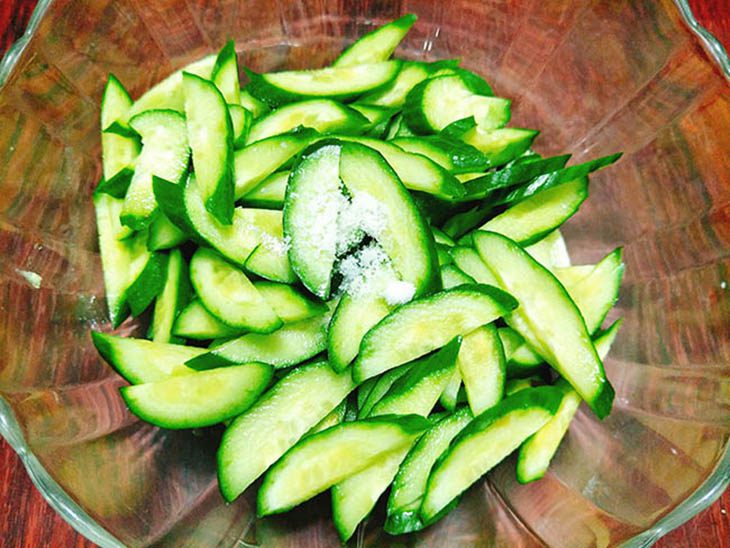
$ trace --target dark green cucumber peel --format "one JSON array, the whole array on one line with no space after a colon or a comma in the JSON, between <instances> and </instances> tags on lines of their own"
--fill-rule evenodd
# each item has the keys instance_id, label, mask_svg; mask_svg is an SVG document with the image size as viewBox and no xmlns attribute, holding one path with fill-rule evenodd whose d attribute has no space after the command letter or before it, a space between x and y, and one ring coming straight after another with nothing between
<instances>
[{"instance_id":1,"label":"dark green cucumber peel","mask_svg":"<svg viewBox=\"0 0 730 548\"><path fill-rule=\"evenodd\" d=\"M123 168L109 179L102 179L97 186L94 192L94 194L104 193L120 199L124 197L130 184L134 171L132 168Z\"/></svg>"},{"instance_id":2,"label":"dark green cucumber peel","mask_svg":"<svg viewBox=\"0 0 730 548\"><path fill-rule=\"evenodd\" d=\"M149 305L153 302L163 289L166 281L167 263L167 254L156 252L151 254L150 258L142 271L138 277L131 285L128 290L127 299L132 315L136 317L146 310Z\"/></svg>"}]
</instances>

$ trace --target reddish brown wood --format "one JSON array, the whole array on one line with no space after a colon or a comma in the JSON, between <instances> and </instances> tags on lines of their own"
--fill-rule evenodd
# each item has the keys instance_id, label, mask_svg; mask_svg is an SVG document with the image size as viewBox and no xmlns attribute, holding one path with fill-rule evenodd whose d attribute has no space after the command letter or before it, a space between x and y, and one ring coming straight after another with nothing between
<instances>
[{"instance_id":1,"label":"reddish brown wood","mask_svg":"<svg viewBox=\"0 0 730 548\"><path fill-rule=\"evenodd\" d=\"M0 439L0 537L2 546L9 548L40 546L61 546L71 548L87 548L95 546L73 530L50 508L33 486L20 461L8 444ZM730 507L730 489L716 503L683 526L661 539L655 546L662 548L712 546L718 548L730 548L730 517L727 512ZM0 55L21 35L36 3L36 0L0 0ZM724 44L730 50L730 2L714 0L688 0L698 20Z\"/></svg>"}]
</instances>

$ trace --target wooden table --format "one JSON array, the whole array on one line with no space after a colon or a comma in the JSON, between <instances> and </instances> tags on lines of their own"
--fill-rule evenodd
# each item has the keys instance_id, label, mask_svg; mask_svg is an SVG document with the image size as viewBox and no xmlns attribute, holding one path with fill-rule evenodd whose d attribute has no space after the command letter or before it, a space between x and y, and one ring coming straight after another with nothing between
<instances>
[{"instance_id":1,"label":"wooden table","mask_svg":"<svg viewBox=\"0 0 730 548\"><path fill-rule=\"evenodd\" d=\"M50 508L32 484L18 458L6 442L0 439L0 545L9 548L48 546L69 548L74 547L85 548L95 546L73 530ZM694 547L730 548L730 517L727 510L730 506L730 489L715 504L678 529L665 536L656 546L661 548ZM0 0L0 55L22 33L35 5L36 0ZM726 0L689 0L698 20L730 49L730 3Z\"/></svg>"}]
</instances>

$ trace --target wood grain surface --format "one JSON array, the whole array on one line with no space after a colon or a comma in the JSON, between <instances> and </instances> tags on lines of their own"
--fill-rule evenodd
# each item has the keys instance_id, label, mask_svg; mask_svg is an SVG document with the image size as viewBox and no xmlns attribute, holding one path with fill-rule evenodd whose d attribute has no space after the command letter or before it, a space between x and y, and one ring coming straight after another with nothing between
<instances>
[{"instance_id":1,"label":"wood grain surface","mask_svg":"<svg viewBox=\"0 0 730 548\"><path fill-rule=\"evenodd\" d=\"M69 547L85 548L95 546L73 530L50 508L33 485L19 459L6 442L0 438L0 545L6 548L35 547ZM730 490L727 490L721 499L687 523L660 540L655 546L663 548L688 547L703 547L730 548L730 517L727 512L730 507ZM0 0L0 55L21 35L37 0ZM689 0L698 21L723 42L726 48L730 50L730 0Z\"/></svg>"}]
</instances>

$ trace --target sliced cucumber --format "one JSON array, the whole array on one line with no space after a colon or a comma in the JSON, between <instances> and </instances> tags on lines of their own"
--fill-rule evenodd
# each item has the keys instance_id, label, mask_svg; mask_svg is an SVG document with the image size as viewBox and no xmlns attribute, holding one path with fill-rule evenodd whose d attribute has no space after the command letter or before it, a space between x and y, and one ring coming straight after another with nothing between
<instances>
[{"instance_id":1,"label":"sliced cucumber","mask_svg":"<svg viewBox=\"0 0 730 548\"><path fill-rule=\"evenodd\" d=\"M393 140L393 143L407 151L423 155L437 163L452 173L457 174L468 173L476 171L485 171L489 166L489 161L486 156L474 147L448 135L440 134L424 136L399 137Z\"/></svg>"},{"instance_id":2,"label":"sliced cucumber","mask_svg":"<svg viewBox=\"0 0 730 548\"><path fill-rule=\"evenodd\" d=\"M333 368L337 371L341 371L348 367L357 354L363 337L369 330L390 312L390 308L384 300L377 296L368 295L355 297L346 294L341 299L335 311L330 324L328 334L328 357Z\"/></svg>"},{"instance_id":3,"label":"sliced cucumber","mask_svg":"<svg viewBox=\"0 0 730 548\"><path fill-rule=\"evenodd\" d=\"M420 517L428 525L440 518L451 502L486 473L520 446L522 442L545 424L557 411L561 398L561 392L553 387L541 387L521 391L505 399L470 422L455 438L430 475L420 511Z\"/></svg>"},{"instance_id":4,"label":"sliced cucumber","mask_svg":"<svg viewBox=\"0 0 730 548\"><path fill-rule=\"evenodd\" d=\"M451 247L455 246L456 242L450 237L442 231L435 227L431 227L431 230L434 236L435 242L438 244L442 244Z\"/></svg>"},{"instance_id":5,"label":"sliced cucumber","mask_svg":"<svg viewBox=\"0 0 730 548\"><path fill-rule=\"evenodd\" d=\"M256 121L251 130L248 141L250 144L272 136L288 132L300 126L310 128L323 133L360 134L366 131L370 126L368 119L357 111L342 104L328 99L316 99L283 106Z\"/></svg>"},{"instance_id":6,"label":"sliced cucumber","mask_svg":"<svg viewBox=\"0 0 730 548\"><path fill-rule=\"evenodd\" d=\"M206 349L182 345L152 342L147 340L124 337L92 331L92 339L96 348L103 358L123 377L132 384L151 383L167 379L174 376L190 374L196 372L184 365L186 361L205 353Z\"/></svg>"},{"instance_id":7,"label":"sliced cucumber","mask_svg":"<svg viewBox=\"0 0 730 548\"><path fill-rule=\"evenodd\" d=\"M564 377L570 382L599 418L605 417L610 411L614 395L613 389L606 378L602 363L596 352L580 312L566 291L553 275L514 242L499 234L479 231L474 236L474 242L482 259L496 277L501 287L515 296L521 305L505 319L517 331ZM551 310L552 314L545 316L543 310Z\"/></svg>"},{"instance_id":8,"label":"sliced cucumber","mask_svg":"<svg viewBox=\"0 0 730 548\"><path fill-rule=\"evenodd\" d=\"M268 113L271 110L267 104L251 95L248 89L245 88L241 90L240 97L240 105L252 113L254 120L258 119Z\"/></svg>"},{"instance_id":9,"label":"sliced cucumber","mask_svg":"<svg viewBox=\"0 0 730 548\"><path fill-rule=\"evenodd\" d=\"M332 411L308 431L306 435L312 435L324 431L345 421L348 403L346 399L345 399Z\"/></svg>"},{"instance_id":10,"label":"sliced cucumber","mask_svg":"<svg viewBox=\"0 0 730 548\"><path fill-rule=\"evenodd\" d=\"M131 167L124 167L118 171L111 178L107 179L102 178L99 182L95 190L95 194L108 194L116 198L124 198L132 179L135 170ZM125 227L129 233L133 232L127 227ZM108 145L106 149L110 149Z\"/></svg>"},{"instance_id":11,"label":"sliced cucumber","mask_svg":"<svg viewBox=\"0 0 730 548\"><path fill-rule=\"evenodd\" d=\"M372 388L359 406L358 417L363 418L369 416L374 406L387 394L394 383L408 372L413 364L413 362L395 368L387 371L380 376L369 379L364 383L374 381Z\"/></svg>"},{"instance_id":12,"label":"sliced cucumber","mask_svg":"<svg viewBox=\"0 0 730 548\"><path fill-rule=\"evenodd\" d=\"M377 214L382 220L382 227L375 233L370 235L378 242L390 259L393 266L403 281L410 283L415 287L415 297L438 290L440 283L438 263L433 237L426 222L423 218L397 176L379 153L357 143L347 142L342 145L339 166L341 180L354 201L361 200L375 205Z\"/></svg>"},{"instance_id":13,"label":"sliced cucumber","mask_svg":"<svg viewBox=\"0 0 730 548\"><path fill-rule=\"evenodd\" d=\"M230 326L260 333L270 333L282 326L282 321L271 306L244 273L226 261L215 252L206 248L199 248L192 258L190 265L190 278L193 286L203 305L218 319Z\"/></svg>"},{"instance_id":14,"label":"sliced cucumber","mask_svg":"<svg viewBox=\"0 0 730 548\"><path fill-rule=\"evenodd\" d=\"M126 387L120 389L125 402L133 413L147 422L168 429L183 429L210 426L240 414L251 406L268 385L273 375L273 368L265 364L251 363L243 365L193 373L188 375L174 377L161 381Z\"/></svg>"},{"instance_id":15,"label":"sliced cucumber","mask_svg":"<svg viewBox=\"0 0 730 548\"><path fill-rule=\"evenodd\" d=\"M480 285L469 285L446 290L424 299L403 305L380 322L365 335L353 371L355 381L361 381L408 362L444 345L456 336L467 333L508 313L517 306L517 302L508 294L493 287Z\"/></svg>"},{"instance_id":16,"label":"sliced cucumber","mask_svg":"<svg viewBox=\"0 0 730 548\"><path fill-rule=\"evenodd\" d=\"M183 90L182 79L183 72L197 75L203 78L210 78L216 59L216 55L210 55L192 63L175 72L147 91L131 106L130 117L149 110L170 109L182 113L184 109L184 102L185 98Z\"/></svg>"},{"instance_id":17,"label":"sliced cucumber","mask_svg":"<svg viewBox=\"0 0 730 548\"><path fill-rule=\"evenodd\" d=\"M504 126L510 119L510 100L502 98L489 96L476 92L462 75L446 75L425 80L414 87L408 94L404 108L404 118L410 128L418 133L437 133L455 121L472 117L482 129L495 129Z\"/></svg>"},{"instance_id":18,"label":"sliced cucumber","mask_svg":"<svg viewBox=\"0 0 730 548\"><path fill-rule=\"evenodd\" d=\"M103 131L116 122L127 126L129 113L133 101L126 90L115 76L110 74L102 96L100 126L102 130L101 140L102 144L102 170L104 181L108 181L127 169L127 178L130 174L139 153L140 147L138 140L134 137L115 134Z\"/></svg>"},{"instance_id":19,"label":"sliced cucumber","mask_svg":"<svg viewBox=\"0 0 730 548\"><path fill-rule=\"evenodd\" d=\"M225 99L214 83L200 77L187 73L183 73L183 87L185 95L185 110L189 143L192 150L192 159L198 185L207 210L222 224L231 224L234 206L233 141L233 126Z\"/></svg>"},{"instance_id":20,"label":"sliced cucumber","mask_svg":"<svg viewBox=\"0 0 730 548\"><path fill-rule=\"evenodd\" d=\"M441 244L436 244L439 265L441 268L454 262L449 252L449 247Z\"/></svg>"},{"instance_id":21,"label":"sliced cucumber","mask_svg":"<svg viewBox=\"0 0 730 548\"><path fill-rule=\"evenodd\" d=\"M416 85L428 77L431 71L429 65L426 63L411 61L404 61L398 74L392 82L383 88L364 95L357 100L365 104L369 104L392 108L400 108L404 105L408 92Z\"/></svg>"},{"instance_id":22,"label":"sliced cucumber","mask_svg":"<svg viewBox=\"0 0 730 548\"><path fill-rule=\"evenodd\" d=\"M119 215L123 208L123 201L106 194L96 194L94 198L99 248L104 279L106 300L110 319L113 326L117 327L125 319L128 310L127 301L127 296L129 288L143 270L151 255L146 246L144 234L137 235L125 240L119 240L118 236L122 230Z\"/></svg>"},{"instance_id":23,"label":"sliced cucumber","mask_svg":"<svg viewBox=\"0 0 730 548\"><path fill-rule=\"evenodd\" d=\"M220 489L225 499L231 501L237 497L301 438L338 406L354 387L349 374L335 374L326 362L317 362L293 370L262 396L256 404L230 424L224 433L218 452L218 473Z\"/></svg>"},{"instance_id":24,"label":"sliced cucumber","mask_svg":"<svg viewBox=\"0 0 730 548\"><path fill-rule=\"evenodd\" d=\"M275 209L283 209L288 181L290 175L290 171L282 171L271 174L253 188L253 189L243 196L242 201L246 204L256 207Z\"/></svg>"},{"instance_id":25,"label":"sliced cucumber","mask_svg":"<svg viewBox=\"0 0 730 548\"><path fill-rule=\"evenodd\" d=\"M571 263L566 244L559 229L557 229L540 240L525 248L529 254L544 266L554 272L561 268L570 267Z\"/></svg>"},{"instance_id":26,"label":"sliced cucumber","mask_svg":"<svg viewBox=\"0 0 730 548\"><path fill-rule=\"evenodd\" d=\"M394 110L389 108L375 105L370 105L358 103L351 103L349 106L360 113L368 119L370 123L370 127L366 134L376 138L379 140L385 132L390 121L394 114Z\"/></svg>"},{"instance_id":27,"label":"sliced cucumber","mask_svg":"<svg viewBox=\"0 0 730 548\"><path fill-rule=\"evenodd\" d=\"M337 144L321 144L306 154L292 172L288 185L283 213L284 230L290 242L289 257L293 269L307 289L322 299L327 299L330 293L332 273L336 256L337 242L337 223L338 213L344 199L340 187L339 169L341 147Z\"/></svg>"},{"instance_id":28,"label":"sliced cucumber","mask_svg":"<svg viewBox=\"0 0 730 548\"><path fill-rule=\"evenodd\" d=\"M172 330L175 320L189 300L191 291L188 275L187 265L179 249L174 249L169 254L165 285L155 304L153 317L150 329L150 333L153 341L161 343L173 342Z\"/></svg>"},{"instance_id":29,"label":"sliced cucumber","mask_svg":"<svg viewBox=\"0 0 730 548\"><path fill-rule=\"evenodd\" d=\"M418 513L430 473L439 456L447 450L451 442L472 419L472 414L466 406L451 415L446 416L425 433L417 442L401 465L394 480L388 503L387 512L388 516L384 528L389 534L396 535L422 530L424 526Z\"/></svg>"},{"instance_id":30,"label":"sliced cucumber","mask_svg":"<svg viewBox=\"0 0 730 548\"><path fill-rule=\"evenodd\" d=\"M256 225L252 225L258 230L261 243L245 262L244 266L246 270L262 278L273 281L290 284L297 282L297 278L291 266L288 256L289 243L283 232L282 211L261 209L256 211Z\"/></svg>"},{"instance_id":31,"label":"sliced cucumber","mask_svg":"<svg viewBox=\"0 0 730 548\"><path fill-rule=\"evenodd\" d=\"M447 199L457 198L463 195L465 191L462 184L453 176L436 163L425 157L407 152L390 143L373 138L361 137L345 137L341 139L359 143L379 152L396 173L405 187L410 190L423 192Z\"/></svg>"},{"instance_id":32,"label":"sliced cucumber","mask_svg":"<svg viewBox=\"0 0 730 548\"><path fill-rule=\"evenodd\" d=\"M167 255L159 252L153 252L149 256L141 272L131 284L127 291L126 297L132 316L136 317L142 314L152 303L162 291L165 285L167 274L167 265L168 259Z\"/></svg>"},{"instance_id":33,"label":"sliced cucumber","mask_svg":"<svg viewBox=\"0 0 730 548\"><path fill-rule=\"evenodd\" d=\"M332 65L337 67L354 66L388 60L418 18L413 14L406 14L400 18L390 22L360 37L357 41L347 48L343 52Z\"/></svg>"},{"instance_id":34,"label":"sliced cucumber","mask_svg":"<svg viewBox=\"0 0 730 548\"><path fill-rule=\"evenodd\" d=\"M562 440L565 435L581 401L580 397L565 380L561 379L555 386L561 390L562 398L559 408L553 417L524 443L520 449L517 464L517 478L520 483L526 483L537 480L543 477ZM596 351L602 360L606 357L621 325L621 320L618 320L604 333L595 340Z\"/></svg>"},{"instance_id":35,"label":"sliced cucumber","mask_svg":"<svg viewBox=\"0 0 730 548\"><path fill-rule=\"evenodd\" d=\"M386 130L386 140L390 140L402 137L410 137L416 134L410 130L403 117L403 113L399 113L392 118Z\"/></svg>"},{"instance_id":36,"label":"sliced cucumber","mask_svg":"<svg viewBox=\"0 0 730 548\"><path fill-rule=\"evenodd\" d=\"M216 59L210 78L220 91L227 103L240 106L240 92L239 73L237 55L234 40L229 40L220 51Z\"/></svg>"},{"instance_id":37,"label":"sliced cucumber","mask_svg":"<svg viewBox=\"0 0 730 548\"><path fill-rule=\"evenodd\" d=\"M152 222L149 228L147 242L148 249L152 251L170 249L178 246L185 242L188 238L187 234L180 229L164 214L159 213Z\"/></svg>"},{"instance_id":38,"label":"sliced cucumber","mask_svg":"<svg viewBox=\"0 0 730 548\"><path fill-rule=\"evenodd\" d=\"M440 405L449 411L453 411L456 407L459 394L462 384L462 380L458 368L455 368L453 373L442 393L439 398Z\"/></svg>"},{"instance_id":39,"label":"sliced cucumber","mask_svg":"<svg viewBox=\"0 0 730 548\"><path fill-rule=\"evenodd\" d=\"M124 207L121 213L121 220L123 224L135 230L139 230L147 226L152 220L157 208L153 188L152 178L156 176L174 183L179 183L187 168L190 151L187 138L185 119L180 113L169 110L149 110L130 118L130 125L142 138L142 150L137 160L134 174L125 198Z\"/></svg>"},{"instance_id":40,"label":"sliced cucumber","mask_svg":"<svg viewBox=\"0 0 730 548\"><path fill-rule=\"evenodd\" d=\"M235 199L240 199L253 190L269 176L286 165L298 154L317 138L317 133L307 130L301 130L277 135L263 139L249 145L235 153Z\"/></svg>"},{"instance_id":41,"label":"sliced cucumber","mask_svg":"<svg viewBox=\"0 0 730 548\"><path fill-rule=\"evenodd\" d=\"M457 337L438 351L414 363L404 375L395 381L389 390L372 409L370 416L413 413L428 416L451 378L456 367L457 358L460 354L461 338Z\"/></svg>"},{"instance_id":42,"label":"sliced cucumber","mask_svg":"<svg viewBox=\"0 0 730 548\"><path fill-rule=\"evenodd\" d=\"M464 273L471 278L477 283L489 285L498 286L496 278L483 262L478 254L473 248L461 246L451 248L450 252L457 267Z\"/></svg>"},{"instance_id":43,"label":"sliced cucumber","mask_svg":"<svg viewBox=\"0 0 730 548\"><path fill-rule=\"evenodd\" d=\"M565 183L536 194L514 205L479 228L481 230L499 233L523 245L529 245L539 240L558 227L575 213L583 202L588 196L588 178L582 178L571 182Z\"/></svg>"},{"instance_id":44,"label":"sliced cucumber","mask_svg":"<svg viewBox=\"0 0 730 548\"><path fill-rule=\"evenodd\" d=\"M235 328L227 325L219 320L208 311L198 299L189 303L180 313L175 321L172 332L175 336L189 339L202 340L218 339L242 335L244 330Z\"/></svg>"},{"instance_id":45,"label":"sliced cucumber","mask_svg":"<svg viewBox=\"0 0 730 548\"><path fill-rule=\"evenodd\" d=\"M270 105L275 107L296 101L325 98L345 101L382 87L394 79L400 69L401 61L384 61L368 64L361 64L353 66L339 66L310 70L299 70L260 74L247 70L250 80L247 88L251 94Z\"/></svg>"},{"instance_id":46,"label":"sliced cucumber","mask_svg":"<svg viewBox=\"0 0 730 548\"><path fill-rule=\"evenodd\" d=\"M507 397L523 390L540 386L545 385L545 379L539 375L534 375L524 378L513 378L506 382L504 394Z\"/></svg>"},{"instance_id":47,"label":"sliced cucumber","mask_svg":"<svg viewBox=\"0 0 730 548\"><path fill-rule=\"evenodd\" d=\"M263 298L280 318L284 323L291 323L324 314L328 309L324 303L314 301L295 288L285 284L263 281L258 281L253 284L256 289Z\"/></svg>"},{"instance_id":48,"label":"sliced cucumber","mask_svg":"<svg viewBox=\"0 0 730 548\"><path fill-rule=\"evenodd\" d=\"M441 268L442 282L444 289L449 289L460 285L477 283L473 278L462 271L454 264L447 264Z\"/></svg>"},{"instance_id":49,"label":"sliced cucumber","mask_svg":"<svg viewBox=\"0 0 730 548\"><path fill-rule=\"evenodd\" d=\"M225 365L255 361L269 364L277 368L284 368L299 364L325 350L327 326L330 318L328 313L316 317L285 325L273 333L267 334L249 333L220 345L208 352L186 362L187 366L199 370L209 369Z\"/></svg>"},{"instance_id":50,"label":"sliced cucumber","mask_svg":"<svg viewBox=\"0 0 730 548\"><path fill-rule=\"evenodd\" d=\"M501 166L519 157L530 148L538 134L537 130L517 128L506 128L486 130L479 126L475 126L461 135L460 138L466 143L480 150L488 159L491 166Z\"/></svg>"},{"instance_id":51,"label":"sliced cucumber","mask_svg":"<svg viewBox=\"0 0 730 548\"><path fill-rule=\"evenodd\" d=\"M249 111L237 104L229 104L228 108L233 130L233 142L234 148L240 148L245 146L251 126L253 122L253 116Z\"/></svg>"},{"instance_id":52,"label":"sliced cucumber","mask_svg":"<svg viewBox=\"0 0 730 548\"><path fill-rule=\"evenodd\" d=\"M258 515L262 516L284 512L375 463L389 453L410 445L430 424L425 418L413 415L396 417L378 417L352 422L346 422L302 440L285 454L267 473L258 494Z\"/></svg>"},{"instance_id":53,"label":"sliced cucumber","mask_svg":"<svg viewBox=\"0 0 730 548\"><path fill-rule=\"evenodd\" d=\"M495 405L502 399L506 373L506 363L504 351L496 328L493 323L476 329L464 336L457 362L458 368L472 413L476 416Z\"/></svg>"}]
</instances>

